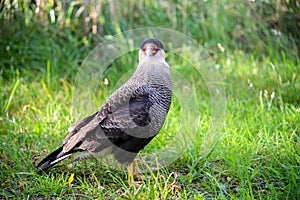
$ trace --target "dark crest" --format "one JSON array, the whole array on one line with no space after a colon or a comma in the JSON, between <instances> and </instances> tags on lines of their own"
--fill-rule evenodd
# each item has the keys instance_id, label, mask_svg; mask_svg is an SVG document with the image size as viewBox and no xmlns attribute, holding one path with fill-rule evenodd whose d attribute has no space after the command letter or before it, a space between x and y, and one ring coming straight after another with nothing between
<instances>
[{"instance_id":1,"label":"dark crest","mask_svg":"<svg viewBox=\"0 0 300 200\"><path fill-rule=\"evenodd\" d=\"M144 40L141 44L140 48L142 49L145 44L147 43L151 43L157 45L158 48L160 49L164 49L164 47L163 43L159 40L155 38L148 38Z\"/></svg>"}]
</instances>

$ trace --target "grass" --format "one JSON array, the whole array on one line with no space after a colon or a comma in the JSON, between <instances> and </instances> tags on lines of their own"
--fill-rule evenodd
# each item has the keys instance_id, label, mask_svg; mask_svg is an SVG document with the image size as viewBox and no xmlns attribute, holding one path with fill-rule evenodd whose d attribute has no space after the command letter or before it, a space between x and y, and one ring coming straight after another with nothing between
<instances>
[{"instance_id":1,"label":"grass","mask_svg":"<svg viewBox=\"0 0 300 200\"><path fill-rule=\"evenodd\" d=\"M70 7L65 18L59 11L57 21L43 26L39 20L34 20L34 14L24 5L26 15L16 13L7 18L1 14L0 65L0 199L32 199L47 198L70 199L251 199L300 199L300 146L299 128L300 116L300 66L294 41L285 33L278 37L266 24L275 5L266 2L244 3L240 4L233 1L218 1L174 3L159 3L147 1L139 3L132 0L129 7L122 4L114 5L104 1L99 23L97 27L99 35L93 35L87 23L85 33L80 26L80 18L73 17L82 4L77 4ZM195 101L199 102L199 112L198 127L194 129L196 137L192 144L176 162L155 172L147 172L151 179L145 181L139 186L128 186L125 172L119 171L96 160L81 161L69 166L71 160L66 160L46 174L38 174L35 165L47 154L58 147L67 133L67 128L75 121L72 110L73 85L78 68L91 49L106 35L133 28L153 25L176 29L189 35L203 45L219 67L226 93L226 112L221 136L212 152L203 158L200 154L204 135L211 126L210 121L211 109L208 89L202 79L187 62L177 56L169 54L167 59L171 66L191 81L195 92ZM180 121L183 114L178 99L174 97L171 109L164 127L159 136L145 148L144 152L150 152L166 143L171 137L181 131ZM123 56L114 62L107 74L109 85L100 85L98 89L100 93L98 101L102 102L114 89L119 78L137 62L137 57L134 52ZM9 22L13 22L15 26L8 26ZM127 66L123 70L116 66Z\"/></svg>"}]
</instances>

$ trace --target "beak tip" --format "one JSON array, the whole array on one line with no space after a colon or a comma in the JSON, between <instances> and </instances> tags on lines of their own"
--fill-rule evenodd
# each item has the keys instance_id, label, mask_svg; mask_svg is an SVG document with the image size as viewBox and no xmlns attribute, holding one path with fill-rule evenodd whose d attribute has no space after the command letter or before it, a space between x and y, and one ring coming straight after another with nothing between
<instances>
[{"instance_id":1,"label":"beak tip","mask_svg":"<svg viewBox=\"0 0 300 200\"><path fill-rule=\"evenodd\" d=\"M147 49L145 52L147 56L153 55L152 54L152 49Z\"/></svg>"}]
</instances>

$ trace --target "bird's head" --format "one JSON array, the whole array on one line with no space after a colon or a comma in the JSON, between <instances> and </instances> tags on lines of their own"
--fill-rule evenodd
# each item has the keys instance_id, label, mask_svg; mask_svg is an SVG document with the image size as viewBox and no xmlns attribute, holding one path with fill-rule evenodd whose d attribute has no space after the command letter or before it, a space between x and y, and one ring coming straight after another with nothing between
<instances>
[{"instance_id":1,"label":"bird's head","mask_svg":"<svg viewBox=\"0 0 300 200\"><path fill-rule=\"evenodd\" d=\"M139 54L139 60L142 61L147 58L154 58L163 59L164 61L165 57L164 46L162 42L159 40L155 38L146 38L141 44Z\"/></svg>"}]
</instances>

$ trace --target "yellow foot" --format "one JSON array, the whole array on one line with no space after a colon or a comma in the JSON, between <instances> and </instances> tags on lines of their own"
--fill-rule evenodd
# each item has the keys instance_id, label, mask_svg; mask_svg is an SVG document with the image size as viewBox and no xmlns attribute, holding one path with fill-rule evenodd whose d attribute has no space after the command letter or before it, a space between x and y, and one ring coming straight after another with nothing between
<instances>
[{"instance_id":1,"label":"yellow foot","mask_svg":"<svg viewBox=\"0 0 300 200\"><path fill-rule=\"evenodd\" d=\"M128 185L132 185L137 186L141 185L141 183L147 179L148 179L150 178L146 176L141 173L138 167L137 161L135 159L133 162L128 165ZM136 181L135 182L134 177L136 177L138 181Z\"/></svg>"}]
</instances>

